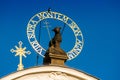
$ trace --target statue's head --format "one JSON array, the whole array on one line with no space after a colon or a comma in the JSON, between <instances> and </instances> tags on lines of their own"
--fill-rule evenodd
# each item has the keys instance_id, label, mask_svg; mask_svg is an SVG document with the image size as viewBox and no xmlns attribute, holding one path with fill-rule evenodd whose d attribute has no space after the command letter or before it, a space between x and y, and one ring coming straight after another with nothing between
<instances>
[{"instance_id":1,"label":"statue's head","mask_svg":"<svg viewBox=\"0 0 120 80\"><path fill-rule=\"evenodd\" d=\"M61 27L56 27L52 30L56 33L60 33L60 31Z\"/></svg>"}]
</instances>

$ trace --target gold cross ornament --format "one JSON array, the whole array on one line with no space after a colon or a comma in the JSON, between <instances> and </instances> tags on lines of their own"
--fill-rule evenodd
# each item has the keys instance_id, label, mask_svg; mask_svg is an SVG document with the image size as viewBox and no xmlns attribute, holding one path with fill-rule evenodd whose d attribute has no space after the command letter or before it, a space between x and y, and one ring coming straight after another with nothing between
<instances>
[{"instance_id":1,"label":"gold cross ornament","mask_svg":"<svg viewBox=\"0 0 120 80\"><path fill-rule=\"evenodd\" d=\"M22 46L23 42L21 41L18 42L19 46L20 47L15 46L16 50L12 49L10 50L13 54L15 52L16 53L15 56L19 56L19 62L17 70L20 71L18 70L23 70L24 68L23 64L22 63L22 56L26 57L25 53L26 54L30 54L32 52L28 51L24 51L26 50L26 47L22 48Z\"/></svg>"}]
</instances>

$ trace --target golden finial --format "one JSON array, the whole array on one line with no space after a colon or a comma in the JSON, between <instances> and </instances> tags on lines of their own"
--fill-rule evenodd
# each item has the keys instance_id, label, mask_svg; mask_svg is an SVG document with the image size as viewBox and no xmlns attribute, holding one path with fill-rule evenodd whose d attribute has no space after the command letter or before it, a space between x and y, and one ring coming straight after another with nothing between
<instances>
[{"instance_id":1,"label":"golden finial","mask_svg":"<svg viewBox=\"0 0 120 80\"><path fill-rule=\"evenodd\" d=\"M20 71L18 70L23 70L24 68L23 64L22 63L22 56L26 57L25 53L26 54L30 54L32 52L28 51L24 51L26 50L26 47L22 48L22 43L23 45L22 41L20 41L18 42L19 46L20 47L15 46L16 50L12 49L10 50L13 54L15 52L16 53L15 56L19 56L19 61L21 62L19 62L17 70Z\"/></svg>"}]
</instances>

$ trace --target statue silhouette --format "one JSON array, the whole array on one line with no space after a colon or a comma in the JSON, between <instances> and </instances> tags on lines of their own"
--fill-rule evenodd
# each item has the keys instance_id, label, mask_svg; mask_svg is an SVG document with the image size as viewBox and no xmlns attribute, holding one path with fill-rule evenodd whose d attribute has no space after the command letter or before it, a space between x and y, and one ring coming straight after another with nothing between
<instances>
[{"instance_id":1,"label":"statue silhouette","mask_svg":"<svg viewBox=\"0 0 120 80\"><path fill-rule=\"evenodd\" d=\"M55 32L55 36L53 38L49 43L49 47L51 47L60 48L60 44L62 40L61 34L60 31L61 28L59 27L57 27L52 30Z\"/></svg>"},{"instance_id":2,"label":"statue silhouette","mask_svg":"<svg viewBox=\"0 0 120 80\"><path fill-rule=\"evenodd\" d=\"M62 39L60 31L61 28L59 27L54 28L53 30L55 33L54 37L52 39L49 43L49 47L44 56L45 56L44 61L43 59L43 64L50 64L54 63L54 62L55 60L55 64L57 63L58 64L57 60L56 62L55 59L52 63L51 61L52 59L52 56L54 56L54 58L58 59L56 58L60 59L60 58L65 62L68 58L66 53L60 48L60 44L62 41ZM63 57L60 57L61 56ZM63 63L63 62L62 61L62 63Z\"/></svg>"}]
</instances>

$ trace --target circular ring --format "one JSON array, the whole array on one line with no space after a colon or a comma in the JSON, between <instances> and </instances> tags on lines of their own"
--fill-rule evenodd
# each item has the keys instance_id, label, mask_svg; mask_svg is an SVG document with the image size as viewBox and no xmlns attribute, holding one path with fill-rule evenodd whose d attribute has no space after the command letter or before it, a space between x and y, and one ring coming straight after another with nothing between
<instances>
[{"instance_id":1,"label":"circular ring","mask_svg":"<svg viewBox=\"0 0 120 80\"><path fill-rule=\"evenodd\" d=\"M69 60L71 60L77 56L78 55L79 55L83 47L84 42L82 33L80 29L76 23L70 18L63 14L56 12L49 11L51 12L46 11L45 12L41 12L33 16L29 21L27 27L27 36L30 43L34 50L39 54L44 57L44 54L43 56L42 51L46 51L39 43L36 38L35 33L35 29L38 23L43 20L46 19L50 19L48 18L53 19L59 20L61 21L68 25L72 30L74 33L74 35L76 39L75 45L74 45L73 49L72 49L69 51L67 53Z\"/></svg>"}]
</instances>

